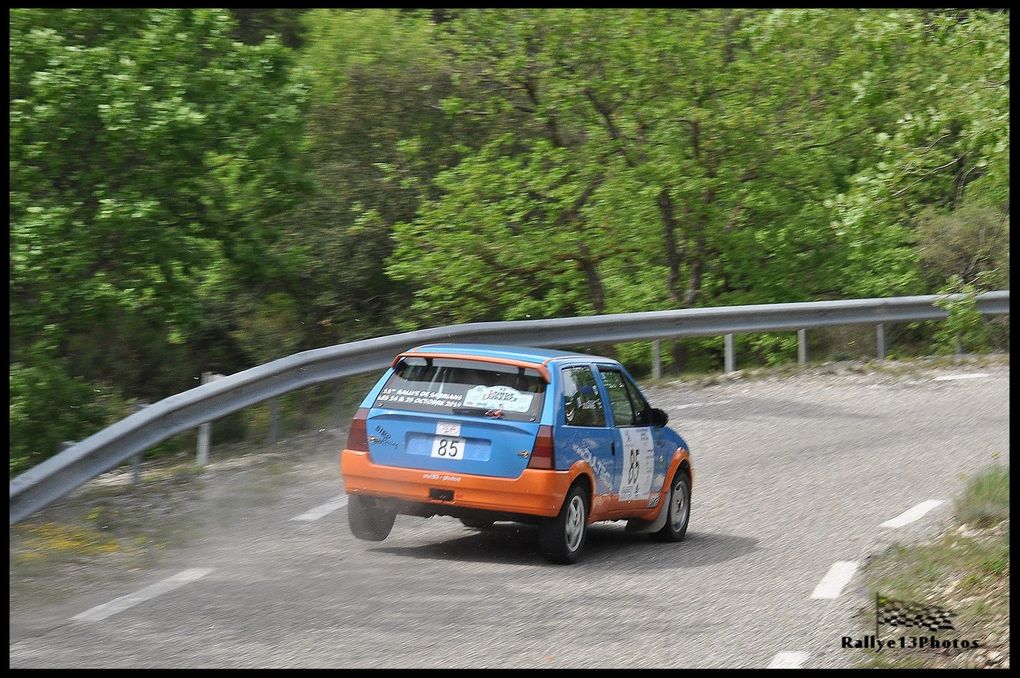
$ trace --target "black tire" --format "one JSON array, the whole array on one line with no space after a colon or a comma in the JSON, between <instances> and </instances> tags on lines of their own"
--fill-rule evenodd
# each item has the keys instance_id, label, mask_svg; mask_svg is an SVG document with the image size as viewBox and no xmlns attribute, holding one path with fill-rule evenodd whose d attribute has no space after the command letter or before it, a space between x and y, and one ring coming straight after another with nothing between
<instances>
[{"instance_id":1,"label":"black tire","mask_svg":"<svg viewBox=\"0 0 1020 678\"><path fill-rule=\"evenodd\" d=\"M386 506L382 500L364 495L353 494L349 496L348 511L348 519L350 530L355 537L361 540L377 542L385 540L389 534L395 521L396 511Z\"/></svg>"},{"instance_id":2,"label":"black tire","mask_svg":"<svg viewBox=\"0 0 1020 678\"><path fill-rule=\"evenodd\" d=\"M675 542L682 541L685 537L689 522L691 493L690 476L683 468L677 470L671 482L668 498L668 506L663 508L669 511L665 525L659 531L649 534L652 540L660 542ZM678 503L675 499L679 496L682 501Z\"/></svg>"},{"instance_id":3,"label":"black tire","mask_svg":"<svg viewBox=\"0 0 1020 678\"><path fill-rule=\"evenodd\" d=\"M542 554L548 560L555 563L572 564L578 560L583 549L587 533L587 522L589 511L587 494L581 486L575 484L568 493L558 516L542 523L539 532L539 543Z\"/></svg>"},{"instance_id":4,"label":"black tire","mask_svg":"<svg viewBox=\"0 0 1020 678\"><path fill-rule=\"evenodd\" d=\"M495 520L480 518L459 518L463 525L469 528L483 530L491 528L494 524Z\"/></svg>"}]
</instances>

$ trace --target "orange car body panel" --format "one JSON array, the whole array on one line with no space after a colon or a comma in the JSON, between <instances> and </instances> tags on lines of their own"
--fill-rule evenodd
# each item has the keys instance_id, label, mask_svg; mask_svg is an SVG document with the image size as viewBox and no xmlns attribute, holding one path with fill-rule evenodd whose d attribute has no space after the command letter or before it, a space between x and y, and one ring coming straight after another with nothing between
<instances>
[{"instance_id":1,"label":"orange car body panel","mask_svg":"<svg viewBox=\"0 0 1020 678\"><path fill-rule=\"evenodd\" d=\"M578 461L565 471L526 468L517 479L440 472L374 464L367 452L344 449L341 453L340 465L347 493L402 499L422 503L548 517L558 515L569 488L580 475L585 477L589 491L594 487L594 473L587 463ZM668 504L669 484L659 489L659 502L649 509L647 499L631 502L619 502L613 494L593 495L588 519L590 523L609 519L630 518L654 520L662 507ZM680 448L675 453L665 478L671 478L682 462L689 458L687 450ZM430 497L430 489L453 490L453 499L448 501ZM693 468L690 472L693 486Z\"/></svg>"}]
</instances>

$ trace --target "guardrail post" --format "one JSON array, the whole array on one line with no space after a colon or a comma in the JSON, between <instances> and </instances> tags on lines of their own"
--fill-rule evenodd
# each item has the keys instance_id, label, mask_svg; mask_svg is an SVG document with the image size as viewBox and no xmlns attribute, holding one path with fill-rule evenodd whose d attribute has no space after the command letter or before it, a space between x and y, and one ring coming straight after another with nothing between
<instances>
[{"instance_id":1,"label":"guardrail post","mask_svg":"<svg viewBox=\"0 0 1020 678\"><path fill-rule=\"evenodd\" d=\"M139 453L132 457L132 484L136 485L140 483L140 478L141 464L143 453ZM149 403L136 403L133 408L136 412L140 411L149 406Z\"/></svg>"},{"instance_id":2,"label":"guardrail post","mask_svg":"<svg viewBox=\"0 0 1020 678\"><path fill-rule=\"evenodd\" d=\"M268 442L272 444L276 443L278 439L279 429L279 403L278 398L272 398L270 401L270 429Z\"/></svg>"},{"instance_id":3,"label":"guardrail post","mask_svg":"<svg viewBox=\"0 0 1020 678\"><path fill-rule=\"evenodd\" d=\"M961 339L959 335L957 335L955 341L955 348L954 363L959 364L962 360L963 352L963 348Z\"/></svg>"},{"instance_id":4,"label":"guardrail post","mask_svg":"<svg viewBox=\"0 0 1020 678\"><path fill-rule=\"evenodd\" d=\"M207 464L211 440L211 422L205 422L199 426L196 462L200 466ZM201 376L201 384L205 384L223 377L225 375L209 372L203 372Z\"/></svg>"},{"instance_id":5,"label":"guardrail post","mask_svg":"<svg viewBox=\"0 0 1020 678\"><path fill-rule=\"evenodd\" d=\"M724 338L724 370L726 373L735 372L735 366L734 334L726 334Z\"/></svg>"},{"instance_id":6,"label":"guardrail post","mask_svg":"<svg viewBox=\"0 0 1020 678\"><path fill-rule=\"evenodd\" d=\"M343 427L344 424L343 419L343 393L342 382L338 380L336 383L336 387L334 401L335 420L338 429Z\"/></svg>"},{"instance_id":7,"label":"guardrail post","mask_svg":"<svg viewBox=\"0 0 1020 678\"><path fill-rule=\"evenodd\" d=\"M201 466L207 464L211 433L211 426L210 422L206 422L199 425L196 458L196 463ZM210 380L211 372L202 372L200 384L207 384Z\"/></svg>"},{"instance_id":8,"label":"guardrail post","mask_svg":"<svg viewBox=\"0 0 1020 678\"><path fill-rule=\"evenodd\" d=\"M886 355L884 327L883 322L876 325L876 336L877 356L879 360L884 360Z\"/></svg>"},{"instance_id":9,"label":"guardrail post","mask_svg":"<svg viewBox=\"0 0 1020 678\"><path fill-rule=\"evenodd\" d=\"M211 424L207 422L199 426L197 449L196 458L196 463L201 466L207 464L208 460L208 453L210 444L211 432Z\"/></svg>"},{"instance_id":10,"label":"guardrail post","mask_svg":"<svg viewBox=\"0 0 1020 678\"><path fill-rule=\"evenodd\" d=\"M661 369L661 340L657 339L652 341L652 377L656 380L661 379L662 374Z\"/></svg>"},{"instance_id":11,"label":"guardrail post","mask_svg":"<svg viewBox=\"0 0 1020 678\"><path fill-rule=\"evenodd\" d=\"M803 365L807 363L807 348L806 329L798 329L798 364Z\"/></svg>"}]
</instances>

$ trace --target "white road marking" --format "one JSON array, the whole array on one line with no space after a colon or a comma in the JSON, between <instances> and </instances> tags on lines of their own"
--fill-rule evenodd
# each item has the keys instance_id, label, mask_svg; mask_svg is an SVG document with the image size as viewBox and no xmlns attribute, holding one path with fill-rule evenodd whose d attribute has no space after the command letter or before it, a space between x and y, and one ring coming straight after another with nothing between
<instances>
[{"instance_id":1,"label":"white road marking","mask_svg":"<svg viewBox=\"0 0 1020 678\"><path fill-rule=\"evenodd\" d=\"M348 499L346 495L343 495L308 511L291 519L293 521L304 521L308 522L317 520L347 505Z\"/></svg>"},{"instance_id":2,"label":"white road marking","mask_svg":"<svg viewBox=\"0 0 1020 678\"><path fill-rule=\"evenodd\" d=\"M879 527L890 528L896 528L901 527L917 520L936 507L944 503L944 500L930 500L921 503L911 508L894 518L881 523Z\"/></svg>"},{"instance_id":3,"label":"white road marking","mask_svg":"<svg viewBox=\"0 0 1020 678\"><path fill-rule=\"evenodd\" d=\"M675 406L670 409L680 409L703 406L706 405L717 405L726 404L732 402L732 399L724 399L722 400L712 401L691 403L682 405Z\"/></svg>"},{"instance_id":4,"label":"white road marking","mask_svg":"<svg viewBox=\"0 0 1020 678\"><path fill-rule=\"evenodd\" d=\"M799 668L807 659L809 655L805 652L791 651L783 651L777 653L767 668L773 669L782 668Z\"/></svg>"},{"instance_id":5,"label":"white road marking","mask_svg":"<svg viewBox=\"0 0 1020 678\"><path fill-rule=\"evenodd\" d=\"M136 605L178 588L186 584L204 577L214 570L210 568L191 568L183 571L171 577L155 583L136 592L113 600L107 603L94 607L71 618L72 621L99 621L130 608Z\"/></svg>"},{"instance_id":6,"label":"white road marking","mask_svg":"<svg viewBox=\"0 0 1020 678\"><path fill-rule=\"evenodd\" d=\"M838 597L844 587L852 578L858 566L857 561L836 561L811 594L811 599L834 599Z\"/></svg>"},{"instance_id":7,"label":"white road marking","mask_svg":"<svg viewBox=\"0 0 1020 678\"><path fill-rule=\"evenodd\" d=\"M970 373L972 374L952 375L948 375L936 377L932 381L942 381L961 380L968 379L985 378L989 376L988 374L978 373Z\"/></svg>"}]
</instances>

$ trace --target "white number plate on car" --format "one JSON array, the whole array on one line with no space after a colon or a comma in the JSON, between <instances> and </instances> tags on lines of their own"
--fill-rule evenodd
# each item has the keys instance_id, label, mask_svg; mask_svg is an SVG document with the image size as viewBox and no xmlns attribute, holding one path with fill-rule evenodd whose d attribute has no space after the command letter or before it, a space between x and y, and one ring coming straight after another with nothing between
<instances>
[{"instance_id":1,"label":"white number plate on car","mask_svg":"<svg viewBox=\"0 0 1020 678\"><path fill-rule=\"evenodd\" d=\"M434 439L430 456L435 458L454 459L463 459L466 442L465 438L440 436Z\"/></svg>"}]
</instances>

